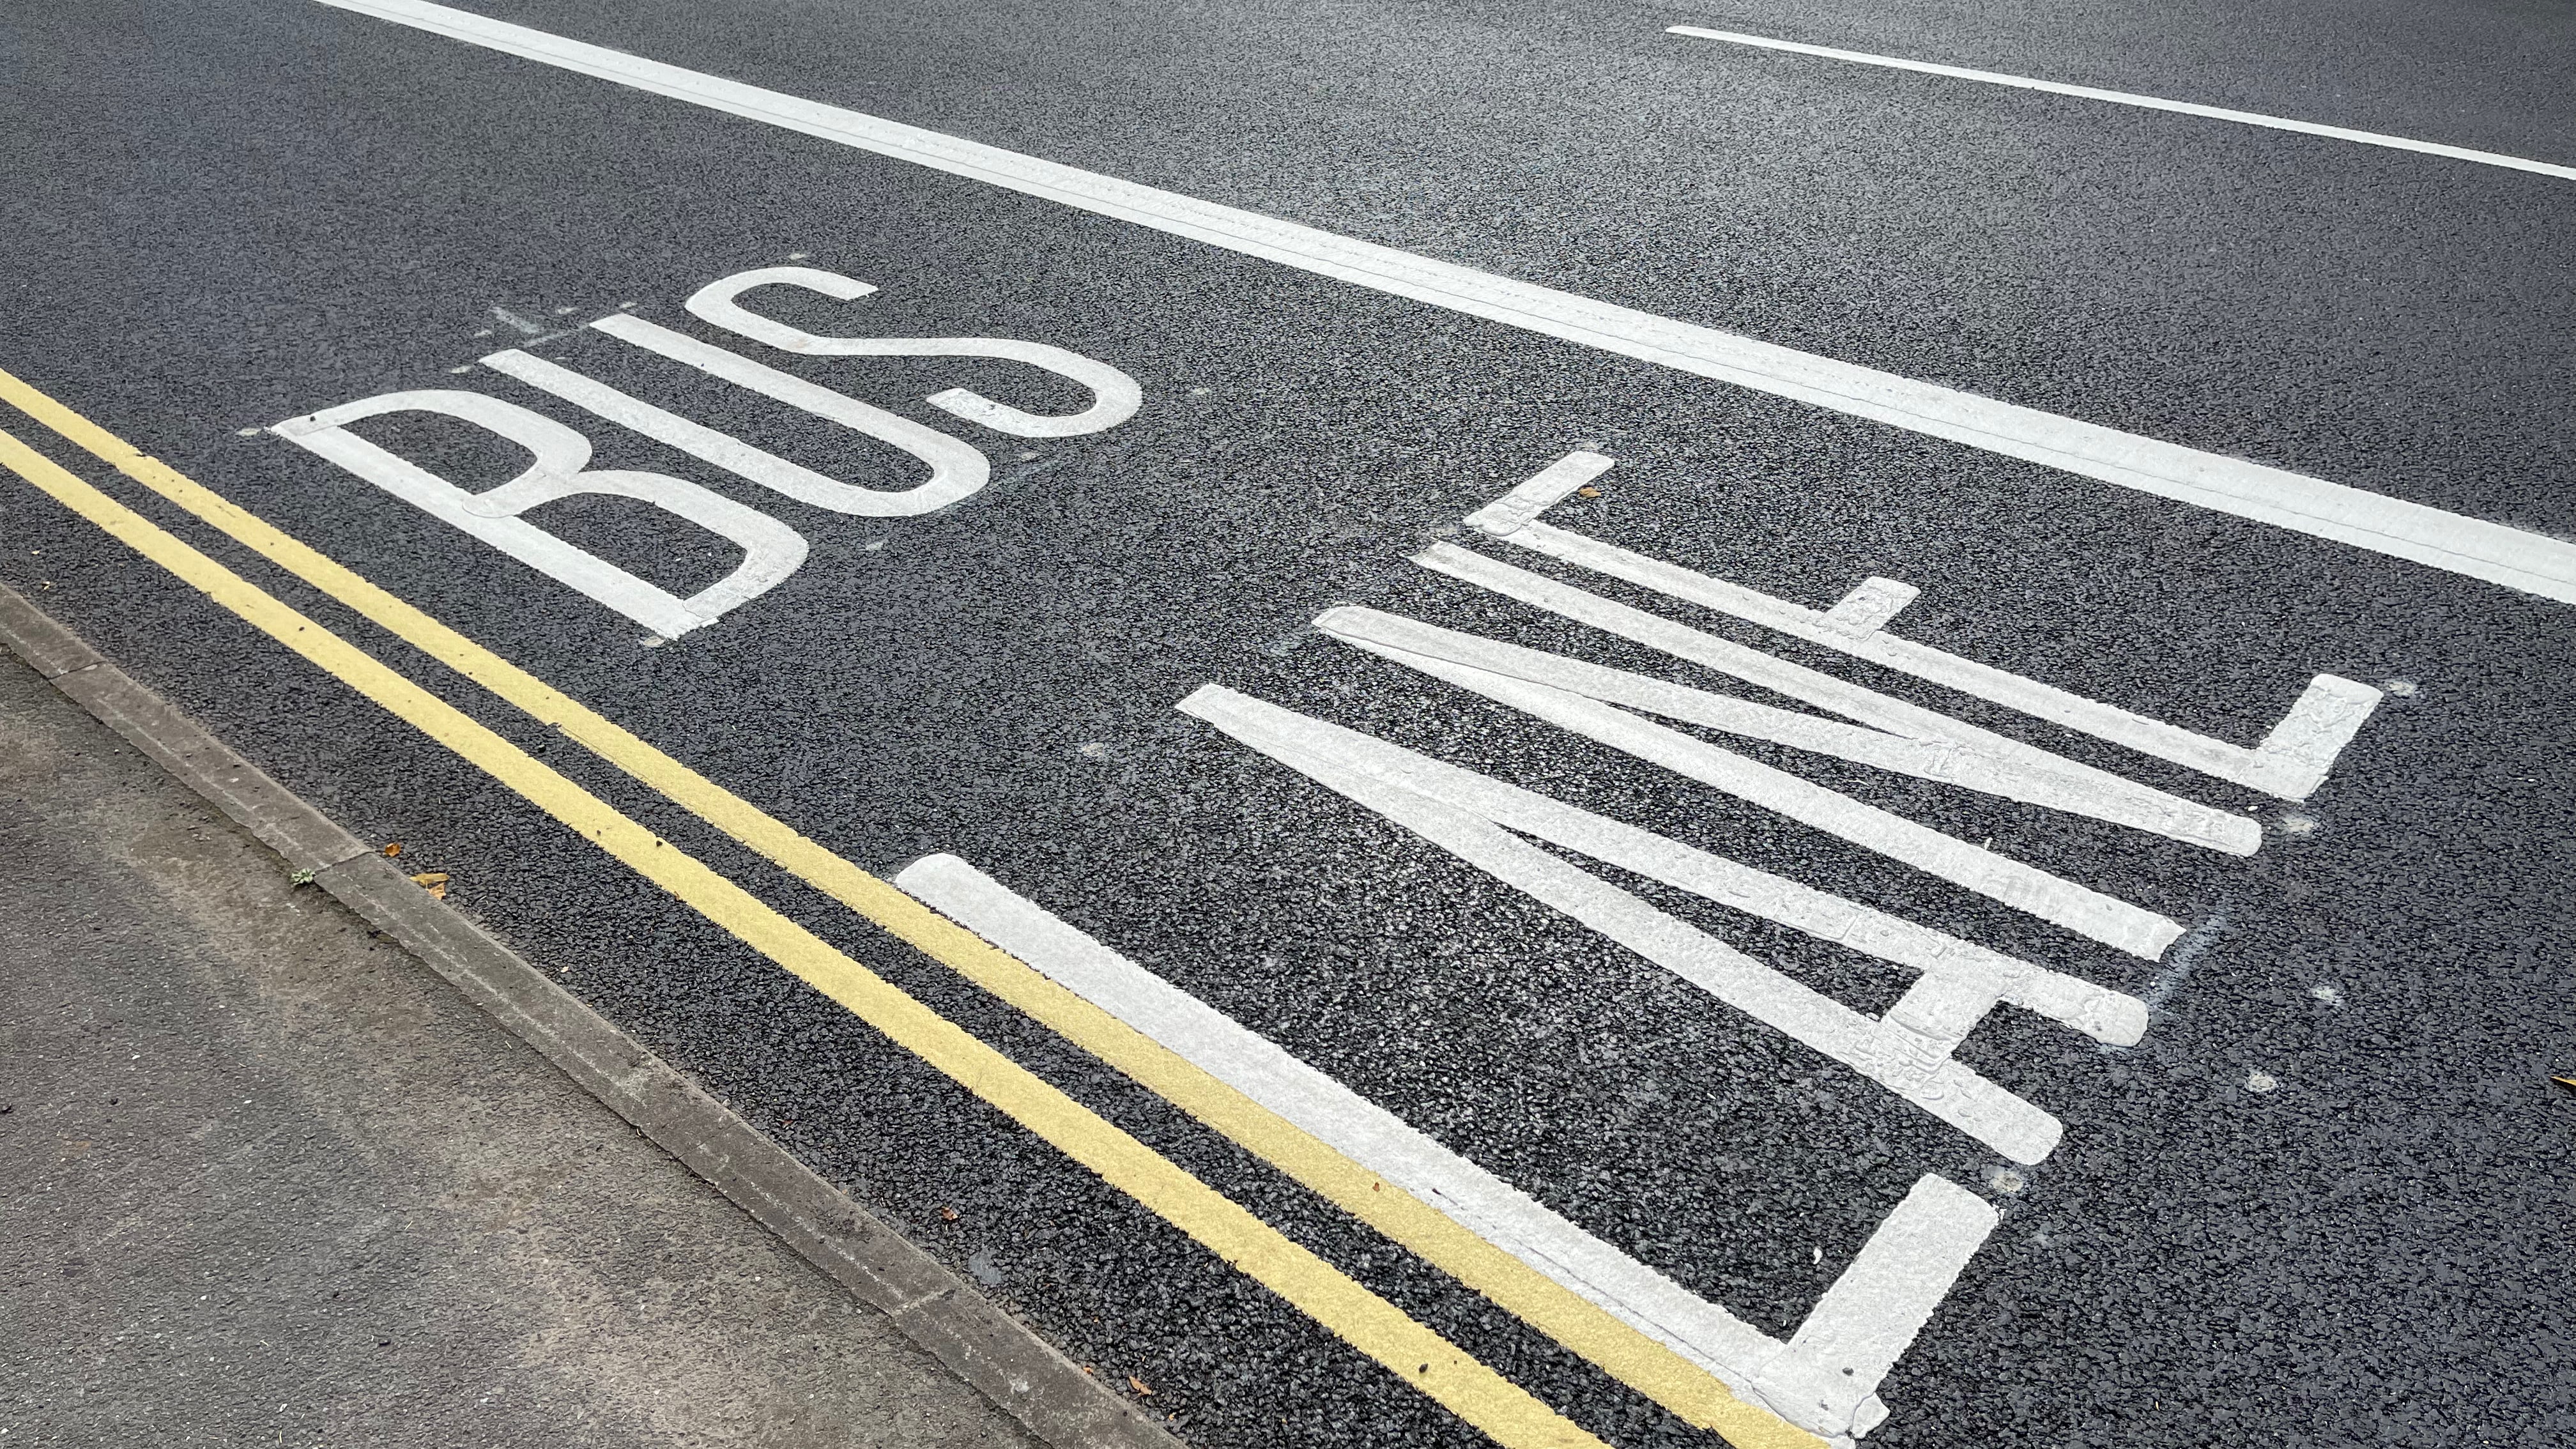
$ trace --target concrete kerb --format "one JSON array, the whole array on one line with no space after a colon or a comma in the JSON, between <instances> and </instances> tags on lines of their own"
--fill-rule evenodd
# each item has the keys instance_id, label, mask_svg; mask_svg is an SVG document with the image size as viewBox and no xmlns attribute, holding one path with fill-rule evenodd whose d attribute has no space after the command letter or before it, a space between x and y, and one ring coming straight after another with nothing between
<instances>
[{"instance_id":1,"label":"concrete kerb","mask_svg":"<svg viewBox=\"0 0 2576 1449\"><path fill-rule=\"evenodd\" d=\"M418 957L490 1016L726 1196L1056 1449L1181 1449L1179 1442L952 1273L455 909L429 894L396 867L117 668L16 591L0 585L0 641L62 691L356 913Z\"/></svg>"}]
</instances>

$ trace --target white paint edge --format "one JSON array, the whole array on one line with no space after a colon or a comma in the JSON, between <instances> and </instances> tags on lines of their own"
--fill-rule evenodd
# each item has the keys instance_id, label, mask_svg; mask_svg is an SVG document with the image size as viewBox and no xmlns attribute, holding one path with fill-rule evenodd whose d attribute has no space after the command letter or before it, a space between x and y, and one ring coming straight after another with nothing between
<instances>
[{"instance_id":1,"label":"white paint edge","mask_svg":"<svg viewBox=\"0 0 2576 1449\"><path fill-rule=\"evenodd\" d=\"M1921 61L1851 51L1746 34L1689 26L1670 26L1668 34L1966 80L2237 123L2436 156L2576 181L2576 167L2434 142L2169 99Z\"/></svg>"},{"instance_id":2,"label":"white paint edge","mask_svg":"<svg viewBox=\"0 0 2576 1449\"><path fill-rule=\"evenodd\" d=\"M331 6L997 186L1338 280L1779 396L2575 604L2576 544L2279 469L2212 454L1502 277L677 67L417 0L316 0Z\"/></svg>"},{"instance_id":3,"label":"white paint edge","mask_svg":"<svg viewBox=\"0 0 2576 1449\"><path fill-rule=\"evenodd\" d=\"M1781 1344L1615 1249L1280 1047L1079 930L954 855L932 855L893 876L895 885L1275 1114L1520 1259L1532 1268L1711 1371L1740 1396L1750 1391L1749 1372L1780 1352Z\"/></svg>"},{"instance_id":4,"label":"white paint edge","mask_svg":"<svg viewBox=\"0 0 2576 1449\"><path fill-rule=\"evenodd\" d=\"M1777 1400L1841 1413L1855 1436L1866 1435L1884 1421L1888 1412L1874 1388L1909 1346L2001 1218L1995 1207L1946 1179L1926 1173L1797 1330L1790 1348L1764 1382Z\"/></svg>"},{"instance_id":5,"label":"white paint edge","mask_svg":"<svg viewBox=\"0 0 2576 1449\"><path fill-rule=\"evenodd\" d=\"M1874 1390L1949 1290L1997 1220L1993 1209L1954 1183L1926 1174L1882 1222L1786 1346L1595 1236L1330 1077L956 857L924 857L893 877L895 885L1532 1268L1699 1365L1738 1394L1834 1439L1884 1418Z\"/></svg>"}]
</instances>

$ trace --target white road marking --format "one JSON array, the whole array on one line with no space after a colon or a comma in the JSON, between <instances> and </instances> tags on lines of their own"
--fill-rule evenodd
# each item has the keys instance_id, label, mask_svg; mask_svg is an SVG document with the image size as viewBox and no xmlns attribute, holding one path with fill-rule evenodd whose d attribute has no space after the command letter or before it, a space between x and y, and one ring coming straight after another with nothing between
<instances>
[{"instance_id":1,"label":"white road marking","mask_svg":"<svg viewBox=\"0 0 2576 1449\"><path fill-rule=\"evenodd\" d=\"M2056 1118L1950 1058L1950 1050L1996 1003L2014 999L2110 1042L2135 1042L2145 1030L2146 1009L2136 1001L1640 829L1211 684L1184 700L1179 708L1588 926L1768 1026L1844 1064L2015 1161L2034 1164L2052 1152L2064 1131ZM1522 834L1923 973L1885 1018L1871 1018L1733 949L1710 935L1520 838Z\"/></svg>"},{"instance_id":2,"label":"white road marking","mask_svg":"<svg viewBox=\"0 0 2576 1449\"><path fill-rule=\"evenodd\" d=\"M989 480L989 462L981 451L960 439L631 314L613 314L590 324L597 330L895 446L930 466L930 478L910 489L890 492L833 483L831 492L799 491L769 477L754 478L820 506L859 516L906 517L935 511L980 491Z\"/></svg>"},{"instance_id":3,"label":"white road marking","mask_svg":"<svg viewBox=\"0 0 2576 1449\"><path fill-rule=\"evenodd\" d=\"M1531 650L1522 666L1501 672L1458 659L1454 647L1420 653L1375 639L1365 613L1336 609L1317 619L1318 627L1333 637L1533 715L1808 826L1843 839L2130 954L2153 961L2185 928L2165 917L1960 840L1819 785L1612 707L1549 676L1565 674Z\"/></svg>"},{"instance_id":4,"label":"white road marking","mask_svg":"<svg viewBox=\"0 0 2576 1449\"><path fill-rule=\"evenodd\" d=\"M2451 145L2162 98L1846 50L1692 26L1670 26L1670 34L2030 90L2244 124L2455 159L2576 181L2576 167Z\"/></svg>"},{"instance_id":5,"label":"white road marking","mask_svg":"<svg viewBox=\"0 0 2576 1449\"><path fill-rule=\"evenodd\" d=\"M1877 1384L1909 1345L2000 1219L1993 1207L1946 1179L1926 1174L1800 1326L1764 1383L1776 1402L1815 1406L1819 1416L1848 1415L1854 1435L1865 1434L1884 1421L1888 1411L1875 1392Z\"/></svg>"},{"instance_id":6,"label":"white road marking","mask_svg":"<svg viewBox=\"0 0 2576 1449\"><path fill-rule=\"evenodd\" d=\"M1894 580L1873 576L1859 584L1824 614L1822 621L1847 633L1857 634L1872 632L1882 628L1919 596L1920 590L1915 586Z\"/></svg>"},{"instance_id":7,"label":"white road marking","mask_svg":"<svg viewBox=\"0 0 2576 1449\"><path fill-rule=\"evenodd\" d=\"M1274 1044L951 855L933 855L896 874L894 883L1118 1019L1557 1282L1705 1368L1736 1392L1830 1437L1865 1432L1885 1416L1874 1391L1999 1220L1991 1206L1937 1176L1925 1175L1886 1219L1785 1346L1580 1227Z\"/></svg>"},{"instance_id":8,"label":"white road marking","mask_svg":"<svg viewBox=\"0 0 2576 1449\"><path fill-rule=\"evenodd\" d=\"M1910 775L2137 828L2228 854L2249 855L2259 849L2262 832L2258 821L2169 795L2110 773L2029 748L2012 755L1948 737L1919 736L1849 725L1455 631L1366 608L1332 609L1316 621L1322 632L1391 657L1427 656L1572 692L1589 699Z\"/></svg>"},{"instance_id":9,"label":"white road marking","mask_svg":"<svg viewBox=\"0 0 2576 1449\"><path fill-rule=\"evenodd\" d=\"M1309 721L1334 740L1359 742L1363 749L1346 764L1450 803L1508 828L1554 840L1531 820L1554 819L1553 830L1586 837L1587 843L1566 846L1817 937L1930 976L1957 974L1963 981L2000 983L1995 999L2009 1001L2084 1032L2107 1045L2131 1045L2142 1038L2148 1015L2135 999L1956 938L1934 929L1630 827L1616 825L1537 795L1346 730ZM1932 1018L1911 1010L1908 1017L1926 1033L1955 1045L1974 1024L1966 1018L1937 1028ZM1305 719L1283 710L1267 717L1275 723ZM1598 851L1623 844L1632 848L1612 856ZM1414 784L1409 773L1417 769L1431 784ZM1634 863L1649 858L1666 861L1653 869ZM1677 879L1655 874L1664 868L1677 872Z\"/></svg>"},{"instance_id":10,"label":"white road marking","mask_svg":"<svg viewBox=\"0 0 2576 1449\"><path fill-rule=\"evenodd\" d=\"M2137 828L2229 854L2250 855L2261 846L2261 825L2252 819L2207 807L2033 748L2007 754L1949 737L1919 736L1841 723L1455 631L1362 607L1329 610L1316 624L1326 634L1389 655L1429 656L1577 693L1587 698L1715 729Z\"/></svg>"},{"instance_id":11,"label":"white road marking","mask_svg":"<svg viewBox=\"0 0 2576 1449\"><path fill-rule=\"evenodd\" d=\"M846 302L875 292L875 286L809 267L771 267L743 273L708 284L686 300L686 309L701 320L784 350L815 356L888 356L991 357L1028 364L1075 381L1094 393L1094 404L1076 413L1059 416L1033 415L960 387L927 396L928 404L1007 434L1023 437L1068 437L1100 432L1132 418L1141 406L1142 391L1132 377L1118 369L1060 347L1005 338L867 338L818 336L748 311L735 300L742 292L763 285L796 285Z\"/></svg>"},{"instance_id":12,"label":"white road marking","mask_svg":"<svg viewBox=\"0 0 2576 1449\"><path fill-rule=\"evenodd\" d=\"M678 478L627 470L586 471L593 445L575 430L512 403L464 392L417 389L349 403L276 425L276 431L656 631L655 639L680 637L777 584L807 556L803 537L775 519ZM935 511L982 489L989 477L989 460L960 439L621 311L590 324L601 332L891 444L929 466L930 477L907 490L877 490L831 478L522 349L508 348L480 359L489 368L809 506L857 516L898 517ZM1071 379L1094 392L1093 405L1068 416L1035 416L956 387L925 400L997 430L1021 436L1067 436L1100 431L1133 417L1143 396L1133 379L1116 369L1058 347L996 338L867 339L818 337L766 319L733 303L738 293L763 284L798 285L847 301L877 289L816 268L761 268L713 282L688 299L692 314L783 349L834 356L976 356L1020 361ZM644 500L716 532L746 550L741 568L685 601L517 517L540 503L579 493L604 493ZM439 412L475 424L530 449L532 465L507 484L473 495L345 429L345 423L400 410ZM521 332L538 332L539 325L495 305L492 312ZM569 333L532 337L531 346Z\"/></svg>"},{"instance_id":13,"label":"white road marking","mask_svg":"<svg viewBox=\"0 0 2576 1449\"><path fill-rule=\"evenodd\" d=\"M316 0L423 31L1023 193L1357 285L2203 507L2520 589L2561 602L2576 602L2576 543L1994 400L1498 276L591 45L421 0Z\"/></svg>"},{"instance_id":14,"label":"white road marking","mask_svg":"<svg viewBox=\"0 0 2576 1449\"><path fill-rule=\"evenodd\" d=\"M1617 460L1595 452L1576 450L1511 488L1501 497L1475 511L1464 520L1469 526L1502 537L1537 519L1539 515L1611 470Z\"/></svg>"},{"instance_id":15,"label":"white road marking","mask_svg":"<svg viewBox=\"0 0 2576 1449\"><path fill-rule=\"evenodd\" d=\"M1479 509L1468 523L1518 546L2008 707L2187 768L2285 799L2303 800L2323 782L2336 759L2382 699L2377 688L2320 673L2261 744L2249 750L1877 630L1852 628L1850 622L1541 522L1517 490L1500 501L1516 505L1508 514Z\"/></svg>"},{"instance_id":16,"label":"white road marking","mask_svg":"<svg viewBox=\"0 0 2576 1449\"><path fill-rule=\"evenodd\" d=\"M480 393L441 389L404 391L356 401L276 424L272 431L372 482L392 494L668 638L680 638L780 583L802 563L808 547L802 535L772 517L688 481L660 474L628 470L585 471L594 449L587 437L554 419ZM518 517L538 504L581 494L605 494L645 501L729 540L744 550L743 563L718 582L684 600ZM531 464L512 480L473 494L354 433L343 425L368 417L413 410L443 414L478 426L530 450Z\"/></svg>"},{"instance_id":17,"label":"white road marking","mask_svg":"<svg viewBox=\"0 0 2576 1449\"><path fill-rule=\"evenodd\" d=\"M1955 760L1932 768L1951 769L1959 782L2011 798L2130 825L2231 854L2253 854L2261 842L2260 824L2159 792L1950 717L1453 545L1434 544L1412 560L1424 567L1868 724L1881 732L1914 741L1938 760L1945 749L1958 751ZM1725 729L1722 717L1702 719L1676 712L1670 716ZM1989 770L1975 763L1979 756L2001 763ZM1660 703L1677 703L1671 695L1658 695Z\"/></svg>"},{"instance_id":18,"label":"white road marking","mask_svg":"<svg viewBox=\"0 0 2576 1449\"><path fill-rule=\"evenodd\" d=\"M798 501L843 514L884 516L884 501L904 495L869 489L828 477L550 361L512 348L481 359L487 366L598 415Z\"/></svg>"}]
</instances>

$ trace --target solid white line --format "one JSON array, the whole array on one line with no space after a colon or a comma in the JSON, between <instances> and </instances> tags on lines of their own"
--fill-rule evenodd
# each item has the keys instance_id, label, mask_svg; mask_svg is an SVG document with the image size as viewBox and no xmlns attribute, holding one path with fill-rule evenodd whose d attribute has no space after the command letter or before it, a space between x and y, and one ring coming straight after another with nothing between
<instances>
[{"instance_id":1,"label":"solid white line","mask_svg":"<svg viewBox=\"0 0 2576 1449\"><path fill-rule=\"evenodd\" d=\"M1557 1282L1707 1369L1740 1394L1760 1399L1823 1434L1865 1432L1885 1415L1874 1391L1999 1220L1993 1208L1955 1184L1927 1173L1877 1229L1786 1346L1588 1232L1315 1068L952 855L933 855L894 876L895 884L1133 1028Z\"/></svg>"},{"instance_id":2,"label":"solid white line","mask_svg":"<svg viewBox=\"0 0 2576 1449\"><path fill-rule=\"evenodd\" d=\"M2226 121L2473 162L2576 181L2576 168L2493 152L2180 101L1906 59L1849 51L1740 33L1673 25L1666 33L1792 53L1987 83Z\"/></svg>"},{"instance_id":3,"label":"solid white line","mask_svg":"<svg viewBox=\"0 0 2576 1449\"><path fill-rule=\"evenodd\" d=\"M1305 1062L1002 885L959 857L933 854L894 876L893 883L1106 1012L1568 1288L1708 1369L1740 1395L1749 1389L1752 1374L1780 1351L1780 1343L1599 1239Z\"/></svg>"},{"instance_id":4,"label":"solid white line","mask_svg":"<svg viewBox=\"0 0 2576 1449\"><path fill-rule=\"evenodd\" d=\"M417 0L316 0L321 3L1078 208L1338 280L1768 393L2575 604L2576 544L2281 470L2134 435L1502 277L653 61Z\"/></svg>"}]
</instances>

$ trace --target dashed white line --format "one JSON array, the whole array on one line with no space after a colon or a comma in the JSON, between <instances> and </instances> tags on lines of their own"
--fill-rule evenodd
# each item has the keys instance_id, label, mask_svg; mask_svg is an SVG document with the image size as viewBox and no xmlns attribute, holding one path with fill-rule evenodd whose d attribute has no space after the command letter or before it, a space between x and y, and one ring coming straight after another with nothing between
<instances>
[{"instance_id":1,"label":"dashed white line","mask_svg":"<svg viewBox=\"0 0 2576 1449\"><path fill-rule=\"evenodd\" d=\"M1864 53L1733 32L1689 26L1666 27L1669 34L2004 86L2219 120L2478 163L2576 181L2576 167L2457 146L2163 98L1908 59Z\"/></svg>"}]
</instances>

